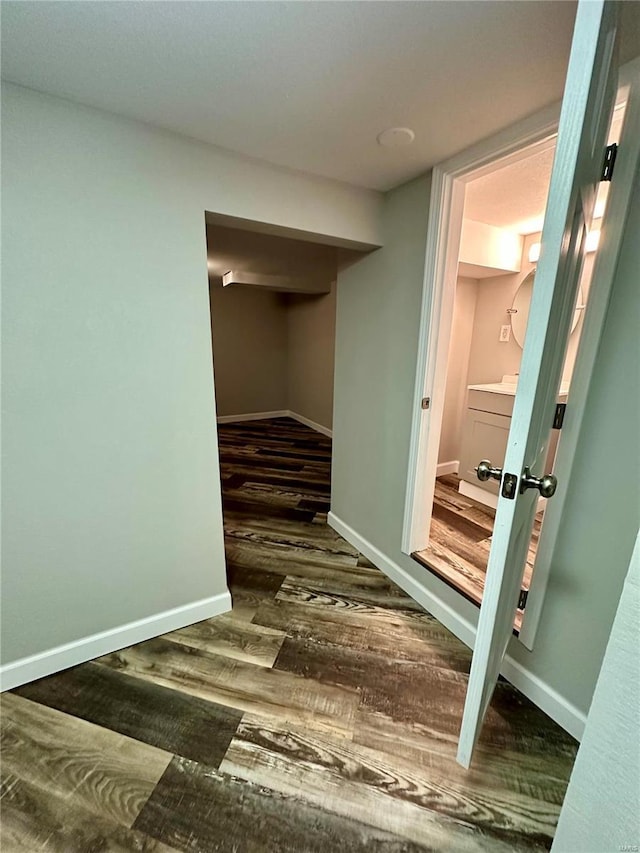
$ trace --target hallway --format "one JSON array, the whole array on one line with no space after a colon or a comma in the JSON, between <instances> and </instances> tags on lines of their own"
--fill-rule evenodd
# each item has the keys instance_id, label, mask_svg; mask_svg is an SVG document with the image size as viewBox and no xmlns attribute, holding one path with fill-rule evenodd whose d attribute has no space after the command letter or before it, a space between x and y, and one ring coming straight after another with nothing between
<instances>
[{"instance_id":1,"label":"hallway","mask_svg":"<svg viewBox=\"0 0 640 853\"><path fill-rule=\"evenodd\" d=\"M331 441L289 418L219 426L227 562L234 611L16 689L2 698L3 755L2 850L142 850L312 852L525 851L549 849L577 746L576 742L509 684L500 680L470 772L454 763L471 651L325 524L330 494Z\"/></svg>"}]
</instances>

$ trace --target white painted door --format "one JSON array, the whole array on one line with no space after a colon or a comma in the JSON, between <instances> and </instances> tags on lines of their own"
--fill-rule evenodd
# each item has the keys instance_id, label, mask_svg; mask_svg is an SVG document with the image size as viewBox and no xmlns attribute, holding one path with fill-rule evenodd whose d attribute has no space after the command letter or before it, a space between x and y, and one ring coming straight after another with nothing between
<instances>
[{"instance_id":1,"label":"white painted door","mask_svg":"<svg viewBox=\"0 0 640 853\"><path fill-rule=\"evenodd\" d=\"M542 237L542 248L536 274L518 386L501 483L492 543L458 747L458 762L468 767L500 670L512 628L539 492L533 488L520 492L526 468L533 476L541 477L546 456L583 259L585 238L591 221L596 192L601 176L608 128L616 94L615 54L617 23L617 5L609 0L581 0L578 7Z\"/></svg>"}]
</instances>

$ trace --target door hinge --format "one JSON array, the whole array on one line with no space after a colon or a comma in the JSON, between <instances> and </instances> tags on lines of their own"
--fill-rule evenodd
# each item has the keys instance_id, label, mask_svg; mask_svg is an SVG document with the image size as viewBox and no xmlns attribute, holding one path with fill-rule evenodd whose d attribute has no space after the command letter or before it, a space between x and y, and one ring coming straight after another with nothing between
<instances>
[{"instance_id":1,"label":"door hinge","mask_svg":"<svg viewBox=\"0 0 640 853\"><path fill-rule=\"evenodd\" d=\"M428 397L423 397L421 401L421 408L424 410L428 410L430 407L430 398Z\"/></svg>"},{"instance_id":2,"label":"door hinge","mask_svg":"<svg viewBox=\"0 0 640 853\"><path fill-rule=\"evenodd\" d=\"M528 589L521 589L520 592L517 606L519 610L524 610L526 606L528 597Z\"/></svg>"},{"instance_id":3,"label":"door hinge","mask_svg":"<svg viewBox=\"0 0 640 853\"><path fill-rule=\"evenodd\" d=\"M611 181L613 175L618 146L616 143L606 146L601 176L601 181Z\"/></svg>"},{"instance_id":4,"label":"door hinge","mask_svg":"<svg viewBox=\"0 0 640 853\"><path fill-rule=\"evenodd\" d=\"M566 409L566 403L558 403L556 406L552 428L557 430L561 430L563 425Z\"/></svg>"}]
</instances>

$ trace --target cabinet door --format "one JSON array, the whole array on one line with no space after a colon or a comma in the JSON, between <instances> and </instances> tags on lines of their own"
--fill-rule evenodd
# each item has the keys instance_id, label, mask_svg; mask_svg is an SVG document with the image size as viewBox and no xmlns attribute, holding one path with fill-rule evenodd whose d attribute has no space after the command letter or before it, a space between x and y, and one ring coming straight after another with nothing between
<instances>
[{"instance_id":1,"label":"cabinet door","mask_svg":"<svg viewBox=\"0 0 640 853\"><path fill-rule=\"evenodd\" d=\"M507 416L468 408L465 419L461 455L459 477L488 492L498 495L498 483L494 480L480 482L477 478L475 468L481 459L489 459L497 466L502 466L504 462L511 419Z\"/></svg>"}]
</instances>

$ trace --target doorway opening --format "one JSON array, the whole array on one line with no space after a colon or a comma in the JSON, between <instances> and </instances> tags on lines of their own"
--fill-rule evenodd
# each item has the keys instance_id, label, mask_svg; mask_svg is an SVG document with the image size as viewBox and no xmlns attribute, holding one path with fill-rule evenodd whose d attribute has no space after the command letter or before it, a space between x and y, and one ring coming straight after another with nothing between
<instances>
[{"instance_id":1,"label":"doorway opening","mask_svg":"<svg viewBox=\"0 0 640 853\"><path fill-rule=\"evenodd\" d=\"M310 235L306 239L283 228L206 214L206 232L218 442L228 580L233 602L233 619L250 622L263 598L272 598L281 581L278 557L289 548L292 560L302 549L322 551L330 500L337 267L363 253Z\"/></svg>"},{"instance_id":2,"label":"doorway opening","mask_svg":"<svg viewBox=\"0 0 640 853\"><path fill-rule=\"evenodd\" d=\"M212 338L218 424L289 417L304 423L321 434L330 436L332 431L337 262L340 249L335 246L291 237L284 234L250 230L208 214L206 227Z\"/></svg>"},{"instance_id":3,"label":"doorway opening","mask_svg":"<svg viewBox=\"0 0 640 853\"><path fill-rule=\"evenodd\" d=\"M541 120L536 130L527 129L463 162L449 163L447 193L437 183L445 177L434 172L435 192L447 196L448 220L443 223L439 241L428 246L427 253L440 273L440 293L435 285L426 314L431 320L421 356L424 360L421 408L429 410L428 425L417 426L412 441L403 550L475 605L481 605L498 495L497 470L503 467L523 348L556 140L556 127ZM592 226L557 401L557 423L547 452L545 473L554 471L563 415L577 361L602 217L605 210L609 183L601 183ZM513 632L531 649L541 605L535 602L535 616L522 632L526 608L531 606L533 596L545 594L545 582L530 592L547 502L540 497ZM618 143L624 119L626 91L621 91L611 124L608 144Z\"/></svg>"}]
</instances>

